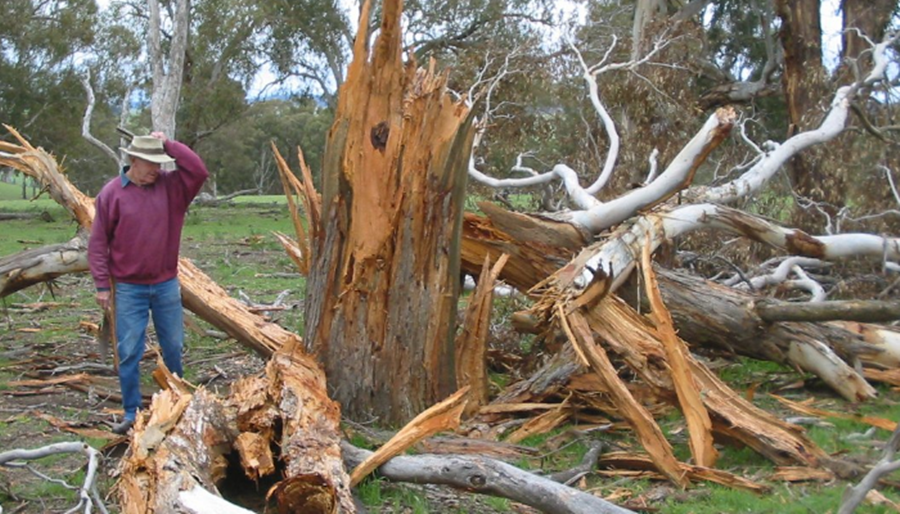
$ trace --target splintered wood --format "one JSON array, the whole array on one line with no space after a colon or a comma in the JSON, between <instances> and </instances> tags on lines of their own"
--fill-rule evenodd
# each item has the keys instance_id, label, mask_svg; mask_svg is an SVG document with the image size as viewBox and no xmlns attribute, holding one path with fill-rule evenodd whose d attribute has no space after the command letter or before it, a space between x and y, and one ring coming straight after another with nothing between
<instances>
[{"instance_id":1,"label":"splintered wood","mask_svg":"<svg viewBox=\"0 0 900 514\"><path fill-rule=\"evenodd\" d=\"M276 232L275 234L297 266L302 275L307 275L310 267L310 258L311 240L318 237L317 232L320 222L321 200L313 185L311 172L306 163L302 150L298 147L298 156L303 181L299 180L291 171L288 165L273 142L272 147L284 191L288 202L288 206L295 232L296 241ZM295 197L299 197L310 232L304 226Z\"/></svg>"},{"instance_id":2,"label":"splintered wood","mask_svg":"<svg viewBox=\"0 0 900 514\"><path fill-rule=\"evenodd\" d=\"M567 292L583 265L586 253L573 257L577 245L548 248L542 253L533 251L534 244L526 239L514 239L492 222L495 214L489 219L467 216L464 231L463 250L464 268L471 269L482 264L486 255L510 254L510 260L499 277L521 290L537 295L537 303L528 317L532 332L551 334L553 329L547 320L557 320L570 341L531 377L510 386L480 412L479 420L499 422L497 412L512 409L512 405L550 401L574 393L572 409L597 408L628 421L647 452L655 469L677 484L685 484L693 477L704 480L712 479L702 475L685 473L684 464L677 461L653 418L642 404L652 397L682 408L694 419L689 425L692 438L697 436L695 455L699 462L714 462L715 454L709 433L747 445L779 465L798 465L816 468L834 465L835 461L805 436L803 430L760 409L732 390L687 351L665 318L652 323L616 296L607 296L608 281L620 281L621 277L604 277L603 273L595 273L595 283L579 296ZM641 380L625 388L612 362L613 358ZM613 400L607 404L586 393L592 389ZM634 401L640 383L647 391L647 400ZM671 346L683 348L674 358L683 364L673 363ZM678 399L692 390L694 399L686 403ZM520 270L543 270L554 269L549 273L524 273ZM707 414L692 406L698 398ZM681 381L684 389L679 393L675 381ZM506 217L504 223L514 223L515 218ZM584 368L588 367L594 372L585 376ZM653 310L663 313L663 305ZM560 260L570 264L559 267Z\"/></svg>"},{"instance_id":3,"label":"splintered wood","mask_svg":"<svg viewBox=\"0 0 900 514\"><path fill-rule=\"evenodd\" d=\"M599 345L595 343L588 323L579 312L565 313L564 306L559 306L560 320L573 346L585 364L589 366L604 382L605 387L619 408L619 412L630 424L644 448L662 473L675 483L683 487L688 485L688 481L675 457L671 446L647 409L635 399L620 379L605 350Z\"/></svg>"},{"instance_id":4,"label":"splintered wood","mask_svg":"<svg viewBox=\"0 0 900 514\"><path fill-rule=\"evenodd\" d=\"M489 399L487 364L487 339L490 327L494 288L496 280L508 259L508 255L502 255L491 269L490 262L486 257L475 291L470 298L461 329L456 339L455 354L457 384L459 388L470 387L469 402L464 415L469 416L482 406L487 404Z\"/></svg>"},{"instance_id":5,"label":"splintered wood","mask_svg":"<svg viewBox=\"0 0 900 514\"><path fill-rule=\"evenodd\" d=\"M339 446L341 437L337 427L338 407L320 392L324 390L321 373L304 365L305 361L280 351L268 363L265 377L248 378L236 382L228 399L224 401L202 388L193 391L170 373L168 388L156 394L147 413L139 416L129 437L130 446L119 467L121 503L128 513L170 512L173 506L184 505L183 495L198 488L214 496L219 495L217 487L227 474L241 472L229 468L228 455L236 450L245 476L257 483L263 477L279 477L266 496L279 512L355 512L349 488L349 478L343 468Z\"/></svg>"},{"instance_id":6,"label":"splintered wood","mask_svg":"<svg viewBox=\"0 0 900 514\"><path fill-rule=\"evenodd\" d=\"M425 438L442 431L451 430L458 428L461 415L467 402L466 397L469 392L467 387L458 391L443 401L431 407L417 416L379 449L354 468L351 474L351 486L357 485L364 477L389 460Z\"/></svg>"},{"instance_id":7,"label":"splintered wood","mask_svg":"<svg viewBox=\"0 0 900 514\"><path fill-rule=\"evenodd\" d=\"M677 336L672 319L662 300L651 264L651 253L649 244L644 244L642 251L641 267L643 274L646 290L652 309L651 316L655 323L666 354L666 358L681 410L686 419L690 437L690 446L695 463L701 466L710 468L714 466L718 453L713 445L712 424L707 410L701 400L701 393L691 374L687 360L688 351L684 342Z\"/></svg>"},{"instance_id":8,"label":"splintered wood","mask_svg":"<svg viewBox=\"0 0 900 514\"><path fill-rule=\"evenodd\" d=\"M345 417L357 420L379 418L379 422L400 425L456 390L453 344L459 286L459 238L471 145L474 135L470 107L447 91L447 74L436 71L434 60L420 69L414 59L404 59L401 0L385 0L380 27L370 47L369 2L364 3L359 28L345 82L340 86L334 124L329 132L323 157L321 217L311 236L311 262L304 313L308 349L322 360L335 399L341 403Z\"/></svg>"}]
</instances>

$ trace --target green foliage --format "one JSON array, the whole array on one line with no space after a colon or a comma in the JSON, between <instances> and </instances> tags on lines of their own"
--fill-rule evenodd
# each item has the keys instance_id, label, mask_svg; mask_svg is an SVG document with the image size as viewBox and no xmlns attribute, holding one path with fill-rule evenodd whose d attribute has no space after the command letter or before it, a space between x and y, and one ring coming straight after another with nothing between
<instances>
[{"instance_id":1,"label":"green foliage","mask_svg":"<svg viewBox=\"0 0 900 514\"><path fill-rule=\"evenodd\" d=\"M305 159L317 182L320 174L321 158L326 134L331 125L333 113L318 106L313 101L293 100L270 100L250 105L243 117L225 125L198 145L197 150L204 158L220 193L224 194L231 191L259 188L263 194L277 194L283 192L275 163L271 145L274 143L295 174L299 175L298 147L303 150Z\"/></svg>"}]
</instances>

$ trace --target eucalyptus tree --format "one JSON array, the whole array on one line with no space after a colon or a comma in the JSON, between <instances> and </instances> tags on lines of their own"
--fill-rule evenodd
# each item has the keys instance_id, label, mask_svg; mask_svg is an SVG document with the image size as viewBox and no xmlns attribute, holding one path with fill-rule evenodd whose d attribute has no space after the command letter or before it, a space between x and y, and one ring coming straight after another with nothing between
<instances>
[{"instance_id":1,"label":"eucalyptus tree","mask_svg":"<svg viewBox=\"0 0 900 514\"><path fill-rule=\"evenodd\" d=\"M91 0L57 1L12 0L4 2L0 25L0 121L18 128L38 145L58 149L60 154L78 155L82 147L79 134L82 100L83 96L75 71L79 57L95 40L96 4ZM69 161L70 167L78 167L78 163Z\"/></svg>"}]
</instances>

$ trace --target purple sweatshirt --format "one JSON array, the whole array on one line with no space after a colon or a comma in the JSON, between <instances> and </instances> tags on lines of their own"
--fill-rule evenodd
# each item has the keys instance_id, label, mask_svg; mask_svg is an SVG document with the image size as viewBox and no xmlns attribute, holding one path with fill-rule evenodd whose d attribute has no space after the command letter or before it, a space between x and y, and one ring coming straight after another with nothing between
<instances>
[{"instance_id":1,"label":"purple sweatshirt","mask_svg":"<svg viewBox=\"0 0 900 514\"><path fill-rule=\"evenodd\" d=\"M89 241L88 256L91 273L98 290L109 289L111 280L136 284L156 284L176 277L182 227L189 204L199 192L209 174L201 158L183 143L168 139L164 145L167 154L174 158L177 170L169 172L162 171L153 185L141 187L127 179L124 173L108 182L97 196L95 202L96 212Z\"/></svg>"}]
</instances>

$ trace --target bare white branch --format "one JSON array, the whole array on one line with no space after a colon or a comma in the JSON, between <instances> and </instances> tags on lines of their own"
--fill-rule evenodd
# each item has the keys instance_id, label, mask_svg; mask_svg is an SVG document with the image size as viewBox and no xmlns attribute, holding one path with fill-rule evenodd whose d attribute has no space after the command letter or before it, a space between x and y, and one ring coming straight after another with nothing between
<instances>
[{"instance_id":1,"label":"bare white branch","mask_svg":"<svg viewBox=\"0 0 900 514\"><path fill-rule=\"evenodd\" d=\"M810 302L822 302L827 299L827 295L823 287L818 282L814 280L799 266L792 266L792 272L798 276L798 279L788 281L785 283L788 287L808 291L811 295Z\"/></svg>"},{"instance_id":2,"label":"bare white branch","mask_svg":"<svg viewBox=\"0 0 900 514\"><path fill-rule=\"evenodd\" d=\"M19 462L39 459L53 455L68 453L84 453L88 459L88 464L83 483L79 489L79 503L67 512L73 513L84 508L84 513L90 513L94 506L106 512L105 506L100 500L96 490L96 480L99 463L100 453L88 444L77 442L56 443L34 449L16 449L0 453L0 466L11 467L25 467L24 463ZM32 470L38 476L59 483L59 481L45 476Z\"/></svg>"},{"instance_id":3,"label":"bare white branch","mask_svg":"<svg viewBox=\"0 0 900 514\"><path fill-rule=\"evenodd\" d=\"M876 464L863 478L857 485L846 489L840 506L838 510L838 514L852 514L856 508L865 498L867 493L875 487L882 476L893 472L900 469L900 460L894 460L894 455L900 445L900 425L894 431L890 439L886 444L882 458Z\"/></svg>"},{"instance_id":4,"label":"bare white branch","mask_svg":"<svg viewBox=\"0 0 900 514\"><path fill-rule=\"evenodd\" d=\"M123 165L123 161L119 157L116 152L107 145L92 135L91 130L91 124L92 116L96 101L95 95L91 83L91 77L90 72L87 68L80 77L81 82L87 94L87 103L83 117L82 124L82 136L90 143L101 150L114 162L117 169Z\"/></svg>"}]
</instances>

